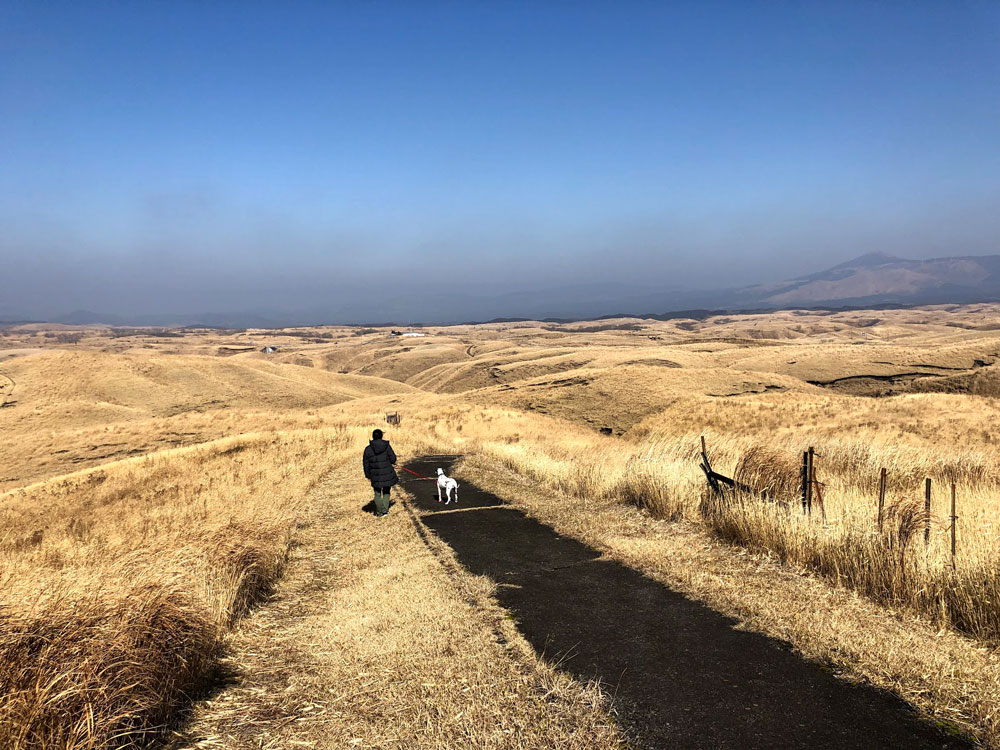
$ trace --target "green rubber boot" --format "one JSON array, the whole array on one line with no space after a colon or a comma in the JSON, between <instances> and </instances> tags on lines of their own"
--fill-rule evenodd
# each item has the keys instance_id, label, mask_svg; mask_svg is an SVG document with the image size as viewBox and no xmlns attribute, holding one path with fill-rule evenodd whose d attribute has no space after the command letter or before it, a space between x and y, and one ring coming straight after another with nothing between
<instances>
[{"instance_id":1,"label":"green rubber boot","mask_svg":"<svg viewBox=\"0 0 1000 750\"><path fill-rule=\"evenodd\" d=\"M389 508L389 498L387 494L376 491L374 495L374 501L376 508L377 515L382 516L387 515Z\"/></svg>"}]
</instances>

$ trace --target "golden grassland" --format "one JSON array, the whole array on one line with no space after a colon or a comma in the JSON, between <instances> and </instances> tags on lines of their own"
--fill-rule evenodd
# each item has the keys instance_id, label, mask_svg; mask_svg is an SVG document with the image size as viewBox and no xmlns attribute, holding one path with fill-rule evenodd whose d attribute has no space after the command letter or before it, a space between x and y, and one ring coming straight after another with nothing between
<instances>
[{"instance_id":1,"label":"golden grassland","mask_svg":"<svg viewBox=\"0 0 1000 750\"><path fill-rule=\"evenodd\" d=\"M81 351L53 351L12 358L0 365L0 371L14 381L14 406L0 412L0 424L8 441L0 471L0 490L40 478L152 450L199 443L240 432L281 429L281 419L290 428L309 410L360 398L416 391L401 383L376 378L341 374L250 358L212 357L129 352L116 354L85 350Z\"/></svg>"},{"instance_id":2,"label":"golden grassland","mask_svg":"<svg viewBox=\"0 0 1000 750\"><path fill-rule=\"evenodd\" d=\"M762 630L789 639L804 653L900 693L923 710L997 744L998 668L993 650L1000 639L1000 475L996 440L1000 307L968 306L896 311L719 316L703 320L513 323L426 329L423 339L390 337L387 330L189 331L178 337L88 328L70 333L34 326L7 329L0 338L0 430L0 746L92 748L147 743L214 681L220 664L265 649L265 635L281 632L281 643L324 642L323 659L289 648L274 657L317 665L291 692L307 703L327 691L308 721L299 707L285 729L261 719L269 737L403 746L419 741L442 747L611 746L620 741L598 688L578 685L537 660L491 601L487 583L459 571L445 549L429 549L399 513L372 535L355 463L369 431L390 410L405 415L391 436L401 457L454 450L470 457L466 470L488 478L536 515ZM782 504L743 498L712 502L696 462L703 434L716 469L776 495ZM795 501L799 456L814 445L827 515L802 516ZM434 620L445 634L475 645L474 632L502 632L507 647L448 651L444 634L409 655L402 646ZM240 747L230 719L209 702L192 726ZM443 672L471 686L467 720L457 701L422 686ZM234 706L265 705L277 682L253 683L252 669ZM959 504L958 555L951 569L947 488L955 482ZM887 524L875 527L876 482L882 467L889 475ZM923 478L935 481L929 545L923 544ZM365 642L364 624L376 621L383 633L399 626L399 640ZM366 674L372 691L338 695L333 686ZM394 713L369 700L377 692L393 694ZM328 576L335 581L307 596L306 580ZM283 598L296 602L297 618L277 616ZM733 556L720 541L751 550L753 558ZM261 343L278 343L276 355L257 352ZM490 692L488 673L508 675ZM823 603L804 616L802 599ZM364 571L392 583L372 586ZM397 548L406 564L385 557Z\"/></svg>"},{"instance_id":3,"label":"golden grassland","mask_svg":"<svg viewBox=\"0 0 1000 750\"><path fill-rule=\"evenodd\" d=\"M347 445L345 432L322 435L316 433L248 436L133 459L15 490L4 497L0 562L3 597L0 672L0 739L5 747L102 747L114 738L133 741L163 725L208 679L225 631L267 592L281 571L302 496Z\"/></svg>"},{"instance_id":4,"label":"golden grassland","mask_svg":"<svg viewBox=\"0 0 1000 750\"><path fill-rule=\"evenodd\" d=\"M245 620L231 642L225 667L246 677L217 698L199 704L192 719L173 741L171 747L370 747L393 748L436 747L554 747L567 748L618 747L622 740L609 716L606 697L596 686L579 684L542 662L493 600L490 581L463 571L444 544L415 532L415 517L398 509L377 524L358 511L359 499L371 495L362 477L336 470L311 490L285 576L278 584L275 596Z\"/></svg>"}]
</instances>

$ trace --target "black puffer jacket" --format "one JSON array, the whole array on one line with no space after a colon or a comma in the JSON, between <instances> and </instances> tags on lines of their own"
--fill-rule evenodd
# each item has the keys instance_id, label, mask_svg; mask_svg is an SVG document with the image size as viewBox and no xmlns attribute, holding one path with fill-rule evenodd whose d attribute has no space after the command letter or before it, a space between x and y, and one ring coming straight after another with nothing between
<instances>
[{"instance_id":1,"label":"black puffer jacket","mask_svg":"<svg viewBox=\"0 0 1000 750\"><path fill-rule=\"evenodd\" d=\"M373 488L378 489L390 488L399 482L393 466L396 462L396 456L388 441L381 439L370 440L369 446L365 448L363 456L363 465L365 477L370 481Z\"/></svg>"}]
</instances>

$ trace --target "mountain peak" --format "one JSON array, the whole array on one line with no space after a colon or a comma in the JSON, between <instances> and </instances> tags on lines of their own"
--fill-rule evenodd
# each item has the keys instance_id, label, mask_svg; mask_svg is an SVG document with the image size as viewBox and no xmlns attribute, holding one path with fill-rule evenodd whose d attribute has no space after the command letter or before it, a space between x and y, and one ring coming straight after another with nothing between
<instances>
[{"instance_id":1,"label":"mountain peak","mask_svg":"<svg viewBox=\"0 0 1000 750\"><path fill-rule=\"evenodd\" d=\"M886 253L878 251L873 251L859 256L836 266L829 270L845 268L859 268L872 267L899 262L908 262L906 259Z\"/></svg>"},{"instance_id":2,"label":"mountain peak","mask_svg":"<svg viewBox=\"0 0 1000 750\"><path fill-rule=\"evenodd\" d=\"M996 300L1000 294L1000 256L967 256L911 260L877 252L869 253L821 272L766 288L762 301L766 304L781 306L809 304L844 304L863 305L889 303L930 304Z\"/></svg>"}]
</instances>

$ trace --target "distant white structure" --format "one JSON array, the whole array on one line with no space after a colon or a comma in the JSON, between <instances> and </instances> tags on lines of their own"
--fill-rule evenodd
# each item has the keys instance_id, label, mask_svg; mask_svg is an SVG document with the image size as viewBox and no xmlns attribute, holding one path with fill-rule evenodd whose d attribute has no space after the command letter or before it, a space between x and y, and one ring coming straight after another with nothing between
<instances>
[{"instance_id":1,"label":"distant white structure","mask_svg":"<svg viewBox=\"0 0 1000 750\"><path fill-rule=\"evenodd\" d=\"M402 336L407 337L423 337L427 335L425 333L413 332L406 332L401 334Z\"/></svg>"},{"instance_id":2,"label":"distant white structure","mask_svg":"<svg viewBox=\"0 0 1000 750\"><path fill-rule=\"evenodd\" d=\"M278 347L268 345L261 348L260 351L261 353L270 354L276 353L278 351Z\"/></svg>"}]
</instances>

